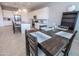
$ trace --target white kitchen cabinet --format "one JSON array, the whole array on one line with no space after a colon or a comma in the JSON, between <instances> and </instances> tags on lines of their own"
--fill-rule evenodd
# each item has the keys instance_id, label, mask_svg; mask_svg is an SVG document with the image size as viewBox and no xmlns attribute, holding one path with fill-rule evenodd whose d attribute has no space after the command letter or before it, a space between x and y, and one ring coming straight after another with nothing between
<instances>
[{"instance_id":1,"label":"white kitchen cabinet","mask_svg":"<svg viewBox=\"0 0 79 59\"><path fill-rule=\"evenodd\" d=\"M12 25L12 21L14 18L14 16L13 11L3 10L3 15L4 19L3 17L4 20L3 21L4 26ZM6 19L10 18L10 20L5 20L4 18L8 18Z\"/></svg>"}]
</instances>

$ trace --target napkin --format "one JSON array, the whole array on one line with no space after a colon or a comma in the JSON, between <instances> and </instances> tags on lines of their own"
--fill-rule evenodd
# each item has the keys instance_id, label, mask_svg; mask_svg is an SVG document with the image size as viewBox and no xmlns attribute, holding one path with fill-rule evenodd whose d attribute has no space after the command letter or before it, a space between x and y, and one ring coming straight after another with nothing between
<instances>
[{"instance_id":1,"label":"napkin","mask_svg":"<svg viewBox=\"0 0 79 59\"><path fill-rule=\"evenodd\" d=\"M73 34L71 33L66 32L62 31L55 33L57 35L63 37L70 39L71 38Z\"/></svg>"},{"instance_id":2,"label":"napkin","mask_svg":"<svg viewBox=\"0 0 79 59\"><path fill-rule=\"evenodd\" d=\"M36 37L39 43L40 43L46 40L51 38L52 37L39 31L30 33L32 36Z\"/></svg>"}]
</instances>

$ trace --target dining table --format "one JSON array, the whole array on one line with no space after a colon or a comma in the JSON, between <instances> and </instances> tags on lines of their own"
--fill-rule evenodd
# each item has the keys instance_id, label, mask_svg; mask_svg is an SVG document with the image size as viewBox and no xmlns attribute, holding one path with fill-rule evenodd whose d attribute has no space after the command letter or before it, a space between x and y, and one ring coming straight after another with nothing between
<instances>
[{"instance_id":1,"label":"dining table","mask_svg":"<svg viewBox=\"0 0 79 59\"><path fill-rule=\"evenodd\" d=\"M27 36L28 36L27 33L28 31L29 34L35 32L37 32L38 31L47 35L51 37L50 38L45 40L41 42L40 43L38 39L37 42L38 40L38 47L48 56L55 56L59 55L59 54L65 47L69 42L69 39L58 35L56 35L56 33L62 31L58 29L46 31L41 29L40 30L33 28L27 31L26 32L26 55L29 56L30 56L29 45L28 39ZM70 32L71 34L71 31L67 31L69 30L63 32Z\"/></svg>"}]
</instances>

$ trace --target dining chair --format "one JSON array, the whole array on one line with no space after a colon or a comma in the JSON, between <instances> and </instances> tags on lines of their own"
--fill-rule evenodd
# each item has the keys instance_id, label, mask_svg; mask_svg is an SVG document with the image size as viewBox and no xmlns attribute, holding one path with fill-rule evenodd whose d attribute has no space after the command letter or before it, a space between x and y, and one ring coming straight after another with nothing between
<instances>
[{"instance_id":1,"label":"dining chair","mask_svg":"<svg viewBox=\"0 0 79 59\"><path fill-rule=\"evenodd\" d=\"M12 21L13 33L15 33L15 31L14 22Z\"/></svg>"},{"instance_id":2,"label":"dining chair","mask_svg":"<svg viewBox=\"0 0 79 59\"><path fill-rule=\"evenodd\" d=\"M13 27L13 32L14 34L16 30L20 31L21 33L21 24L19 24L14 21L12 21Z\"/></svg>"},{"instance_id":3,"label":"dining chair","mask_svg":"<svg viewBox=\"0 0 79 59\"><path fill-rule=\"evenodd\" d=\"M69 52L71 48L72 44L73 41L75 36L76 36L77 31L74 31L73 35L72 36L69 40L69 42L62 51L64 54L64 56L68 56Z\"/></svg>"},{"instance_id":4,"label":"dining chair","mask_svg":"<svg viewBox=\"0 0 79 59\"><path fill-rule=\"evenodd\" d=\"M26 33L27 36L27 39L26 39L26 50L27 50L26 53L31 56L44 56L45 55L44 52L38 46L37 38L31 35L26 31L25 33ZM30 54L29 54L30 51ZM27 32L27 33L26 32Z\"/></svg>"}]
</instances>

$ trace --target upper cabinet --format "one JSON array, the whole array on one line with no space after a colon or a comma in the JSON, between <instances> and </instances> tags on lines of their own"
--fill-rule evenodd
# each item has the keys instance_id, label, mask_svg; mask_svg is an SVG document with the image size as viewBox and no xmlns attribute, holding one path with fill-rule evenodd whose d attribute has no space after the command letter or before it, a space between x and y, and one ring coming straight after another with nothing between
<instances>
[{"instance_id":1,"label":"upper cabinet","mask_svg":"<svg viewBox=\"0 0 79 59\"><path fill-rule=\"evenodd\" d=\"M13 12L12 11L4 10L3 11L3 17L11 17L9 18L13 17Z\"/></svg>"},{"instance_id":2,"label":"upper cabinet","mask_svg":"<svg viewBox=\"0 0 79 59\"><path fill-rule=\"evenodd\" d=\"M49 12L49 11L48 7L44 7L46 8L43 8L33 11L29 13L30 18L33 19L33 16L37 16L37 19L48 19L49 17L48 18Z\"/></svg>"}]
</instances>

